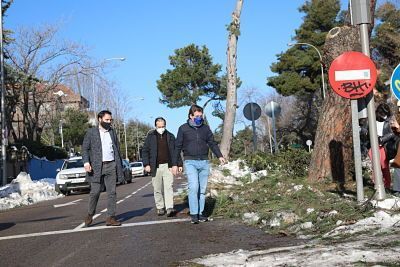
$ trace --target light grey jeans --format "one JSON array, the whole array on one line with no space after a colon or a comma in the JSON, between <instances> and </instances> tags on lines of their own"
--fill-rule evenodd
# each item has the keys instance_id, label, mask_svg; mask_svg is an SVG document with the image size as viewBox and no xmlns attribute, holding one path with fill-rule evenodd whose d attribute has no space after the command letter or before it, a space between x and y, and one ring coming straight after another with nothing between
<instances>
[{"instance_id":1,"label":"light grey jeans","mask_svg":"<svg viewBox=\"0 0 400 267\"><path fill-rule=\"evenodd\" d=\"M168 167L168 163L164 164L160 164L156 172L156 176L152 178L152 183L154 190L154 197L157 210L158 209L162 209L164 208L169 209L173 208L173 176L171 172Z\"/></svg>"}]
</instances>

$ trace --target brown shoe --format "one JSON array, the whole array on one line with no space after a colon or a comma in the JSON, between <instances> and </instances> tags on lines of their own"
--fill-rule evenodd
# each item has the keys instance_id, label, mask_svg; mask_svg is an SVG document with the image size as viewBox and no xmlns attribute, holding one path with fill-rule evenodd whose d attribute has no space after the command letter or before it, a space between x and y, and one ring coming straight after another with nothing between
<instances>
[{"instance_id":1,"label":"brown shoe","mask_svg":"<svg viewBox=\"0 0 400 267\"><path fill-rule=\"evenodd\" d=\"M121 226L121 222L117 221L114 217L107 217L106 222L106 226Z\"/></svg>"},{"instance_id":2,"label":"brown shoe","mask_svg":"<svg viewBox=\"0 0 400 267\"><path fill-rule=\"evenodd\" d=\"M87 215L87 217L85 219L84 223L86 227L90 226L91 222L92 224L93 219L93 215Z\"/></svg>"}]
</instances>

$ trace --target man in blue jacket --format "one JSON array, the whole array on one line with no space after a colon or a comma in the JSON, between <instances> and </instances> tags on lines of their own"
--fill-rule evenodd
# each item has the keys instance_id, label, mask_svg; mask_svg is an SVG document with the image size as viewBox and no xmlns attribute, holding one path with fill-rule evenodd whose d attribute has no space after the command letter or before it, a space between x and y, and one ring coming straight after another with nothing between
<instances>
[{"instance_id":1,"label":"man in blue jacket","mask_svg":"<svg viewBox=\"0 0 400 267\"><path fill-rule=\"evenodd\" d=\"M205 196L210 168L208 157L209 148L218 157L221 164L226 162L216 142L215 142L213 134L209 126L204 124L203 117L203 108L193 104L189 110L188 119L186 123L180 126L177 136L176 143L176 158L183 150L184 164L184 168L188 178L189 200L189 206L191 219L191 223L196 224L200 222L198 221L204 222L209 219L203 214L205 203ZM173 170L174 175L178 172L176 166Z\"/></svg>"}]
</instances>

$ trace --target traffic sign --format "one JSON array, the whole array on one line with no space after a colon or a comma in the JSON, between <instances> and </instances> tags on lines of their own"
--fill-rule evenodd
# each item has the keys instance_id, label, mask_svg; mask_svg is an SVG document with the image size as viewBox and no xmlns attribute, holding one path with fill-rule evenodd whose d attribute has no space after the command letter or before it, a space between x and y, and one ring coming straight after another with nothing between
<instances>
[{"instance_id":1,"label":"traffic sign","mask_svg":"<svg viewBox=\"0 0 400 267\"><path fill-rule=\"evenodd\" d=\"M251 120L258 120L261 115L261 107L256 103L250 103L246 104L243 110L244 115L246 119Z\"/></svg>"},{"instance_id":2,"label":"traffic sign","mask_svg":"<svg viewBox=\"0 0 400 267\"><path fill-rule=\"evenodd\" d=\"M329 81L335 93L345 98L352 99L356 99L364 97L370 93L376 84L377 76L377 71L374 63L369 57L359 52L350 51L342 54L333 61L329 70Z\"/></svg>"},{"instance_id":3,"label":"traffic sign","mask_svg":"<svg viewBox=\"0 0 400 267\"><path fill-rule=\"evenodd\" d=\"M390 87L392 92L399 101L400 99L400 63L395 69L392 74L390 82Z\"/></svg>"},{"instance_id":4,"label":"traffic sign","mask_svg":"<svg viewBox=\"0 0 400 267\"><path fill-rule=\"evenodd\" d=\"M265 113L266 111L267 116L271 117L271 118L275 116L279 116L280 112L281 112L281 108L279 104L273 101L272 101L267 104L266 103L265 109Z\"/></svg>"}]
</instances>

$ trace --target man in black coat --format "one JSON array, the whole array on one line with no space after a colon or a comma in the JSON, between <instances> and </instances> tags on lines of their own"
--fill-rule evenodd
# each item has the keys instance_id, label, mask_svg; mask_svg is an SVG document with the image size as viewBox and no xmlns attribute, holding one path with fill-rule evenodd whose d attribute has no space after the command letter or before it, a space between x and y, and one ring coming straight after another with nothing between
<instances>
[{"instance_id":1,"label":"man in black coat","mask_svg":"<svg viewBox=\"0 0 400 267\"><path fill-rule=\"evenodd\" d=\"M154 197L158 215L160 216L165 214L166 211L168 217L174 216L175 212L173 205L173 179L172 168L177 168L178 165L182 166L180 156L175 156L175 138L173 134L166 130L166 122L164 118L160 117L155 119L155 125L156 129L149 132L146 138L144 146L142 150L143 163L146 172L151 173L152 177L152 182L154 190Z\"/></svg>"},{"instance_id":2,"label":"man in black coat","mask_svg":"<svg viewBox=\"0 0 400 267\"><path fill-rule=\"evenodd\" d=\"M99 125L97 127L89 128L85 136L82 147L82 156L86 173L86 179L90 184L91 188L89 201L88 214L85 220L85 225L88 226L92 223L93 218L101 191L101 188L105 185L108 196L107 213L106 226L119 226L122 224L115 219L116 207L116 187L117 177L123 177L122 162L117 137L111 125L112 120L112 116L111 112L107 110L102 110L97 116Z\"/></svg>"}]
</instances>

